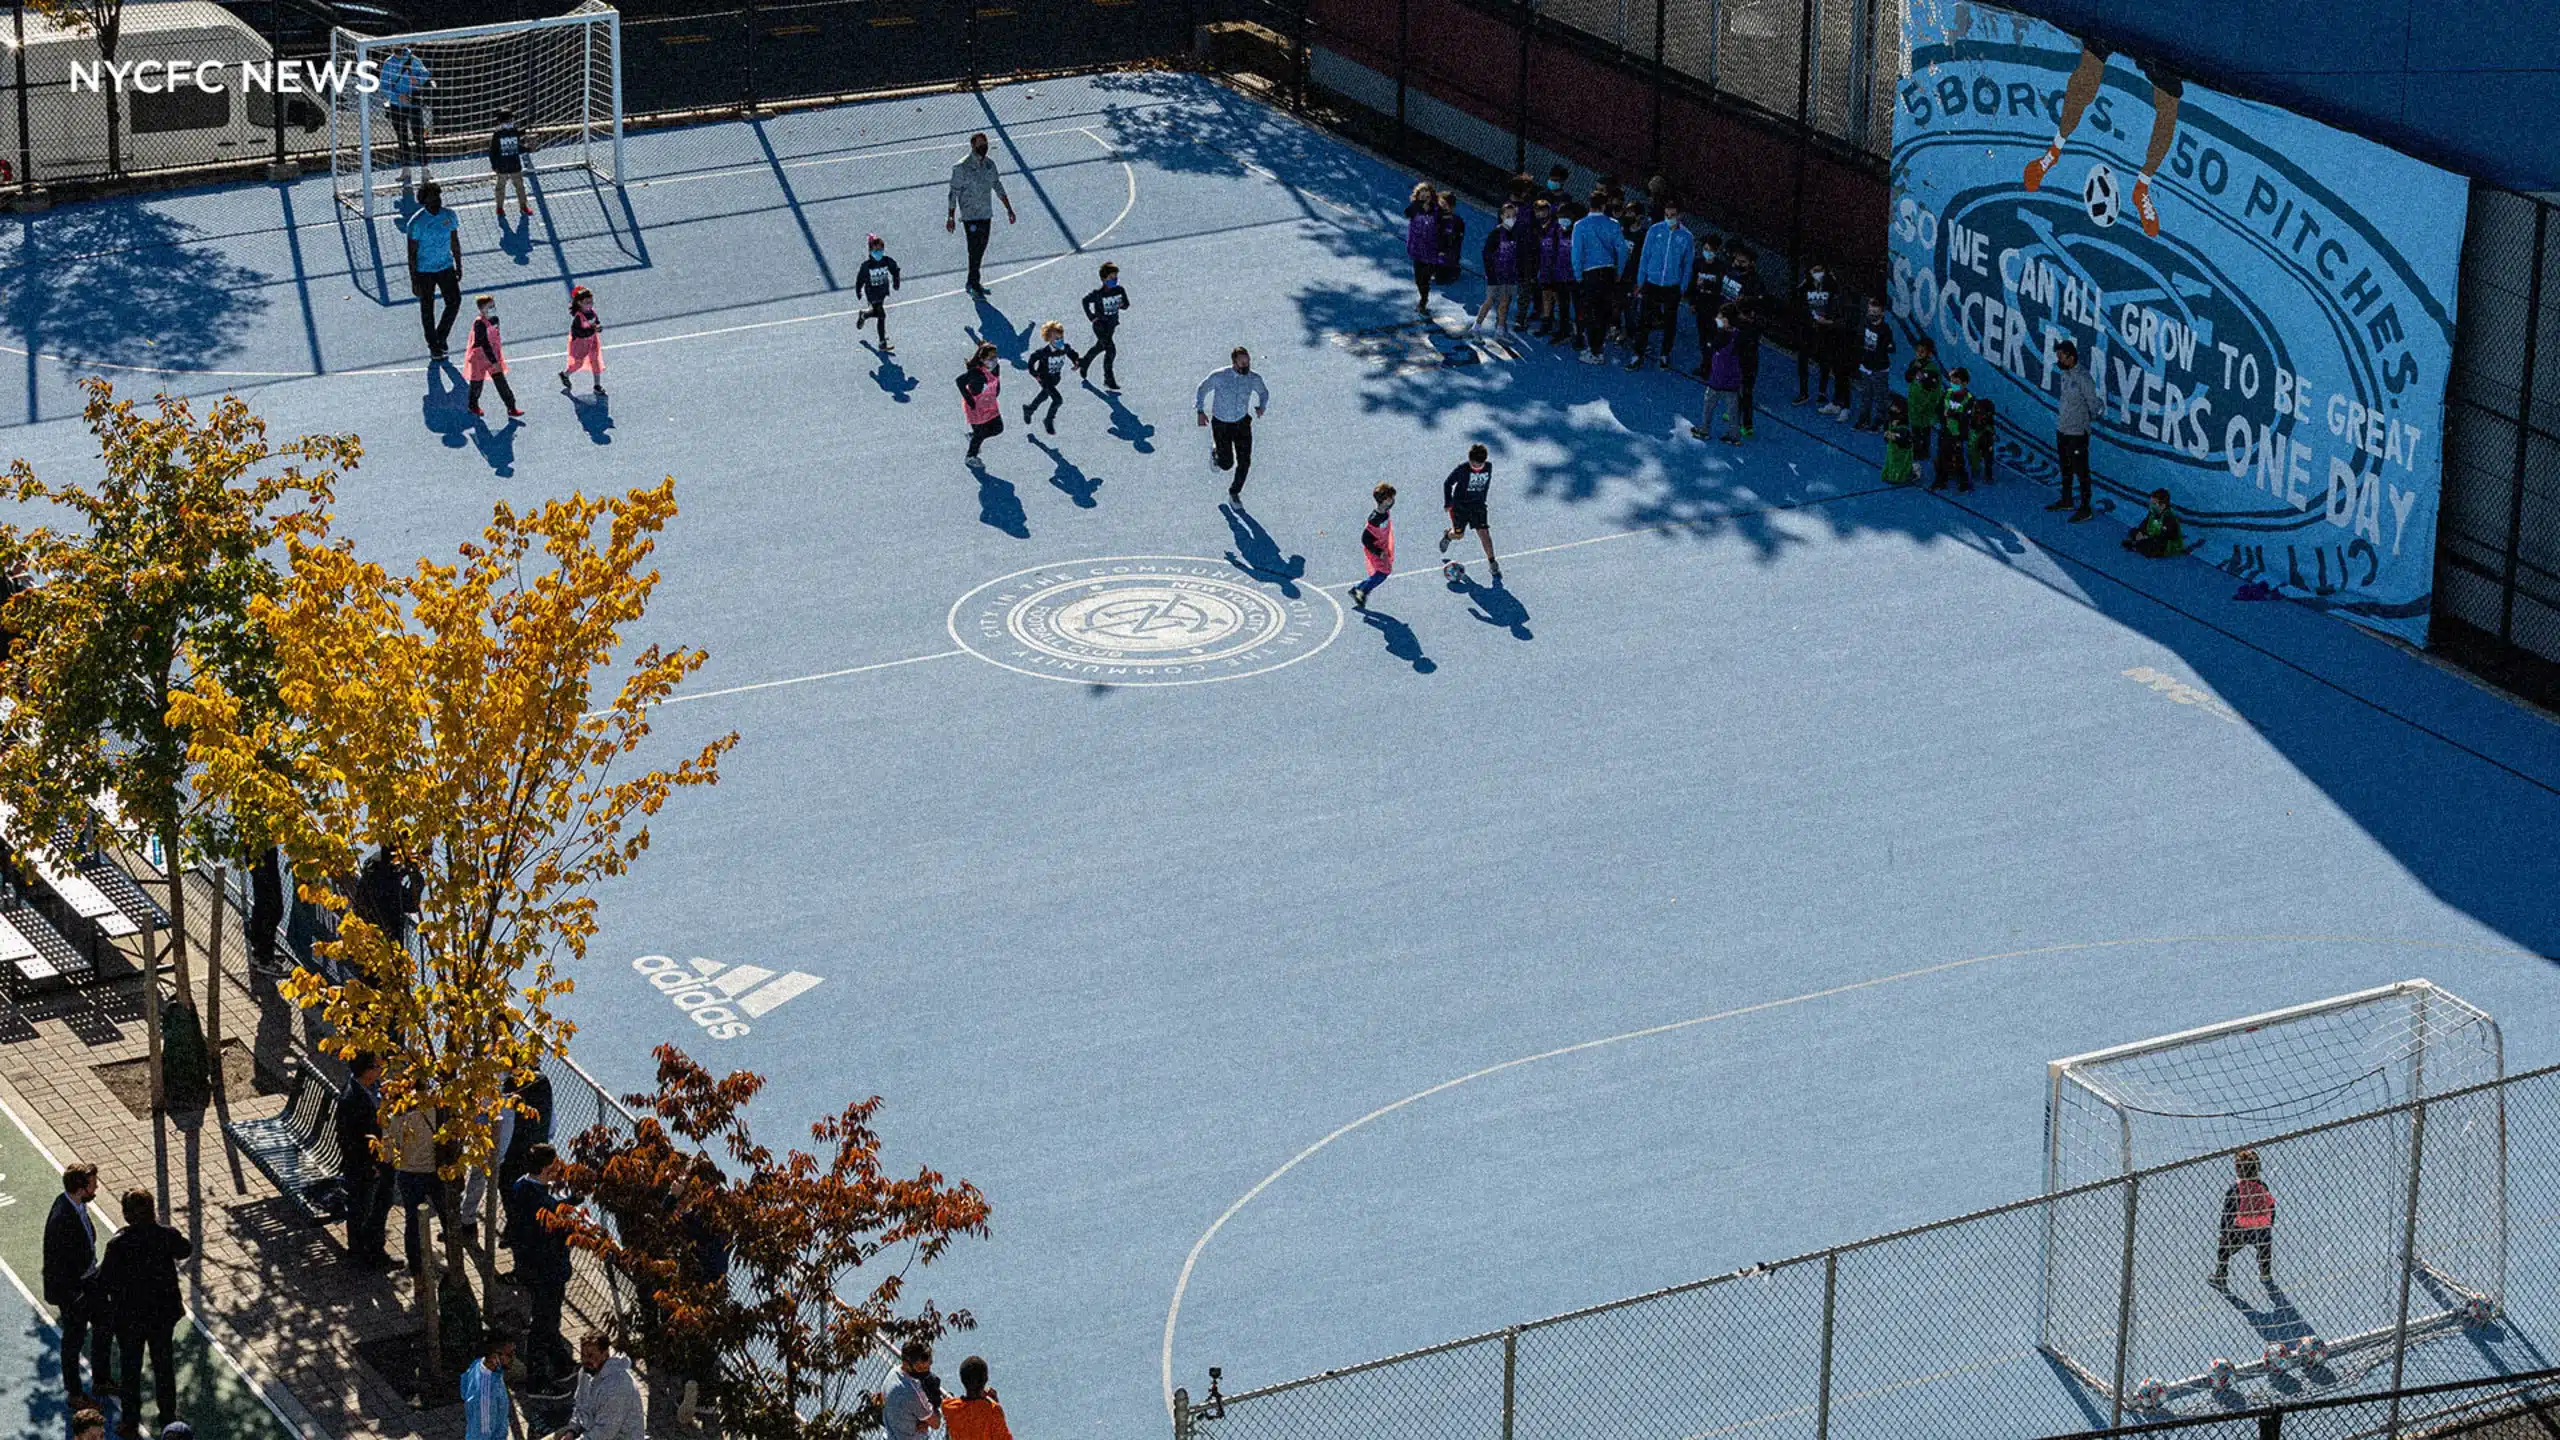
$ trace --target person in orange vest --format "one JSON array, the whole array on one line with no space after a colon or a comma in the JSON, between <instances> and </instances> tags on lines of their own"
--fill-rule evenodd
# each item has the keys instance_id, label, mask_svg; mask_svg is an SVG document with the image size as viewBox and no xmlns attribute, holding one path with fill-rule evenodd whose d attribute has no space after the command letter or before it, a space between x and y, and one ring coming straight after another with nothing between
<instances>
[{"instance_id":1,"label":"person in orange vest","mask_svg":"<svg viewBox=\"0 0 2560 1440\"><path fill-rule=\"evenodd\" d=\"M993 1389L988 1386L988 1364L982 1357L972 1356L963 1361L958 1371L964 1394L945 1397L940 1404L948 1440L1013 1440L1003 1410Z\"/></svg>"},{"instance_id":2,"label":"person in orange vest","mask_svg":"<svg viewBox=\"0 0 2560 1440\"><path fill-rule=\"evenodd\" d=\"M2216 1263L2209 1282L2217 1289L2227 1288L2229 1260L2242 1250L2255 1248L2262 1282L2272 1286L2272 1239L2275 1217L2275 1199L2262 1179L2258 1154L2246 1148L2233 1155L2236 1179L2226 1192L2222 1208Z\"/></svg>"}]
</instances>

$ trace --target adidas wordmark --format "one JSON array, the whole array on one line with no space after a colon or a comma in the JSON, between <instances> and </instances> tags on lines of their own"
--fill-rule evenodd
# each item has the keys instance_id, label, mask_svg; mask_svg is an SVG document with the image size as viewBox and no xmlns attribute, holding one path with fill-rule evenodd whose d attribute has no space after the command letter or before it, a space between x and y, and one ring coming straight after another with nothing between
<instances>
[{"instance_id":1,"label":"adidas wordmark","mask_svg":"<svg viewBox=\"0 0 2560 1440\"><path fill-rule=\"evenodd\" d=\"M681 961L660 954L636 958L632 967L715 1040L740 1038L750 1032L748 1021L760 1017L820 984L821 977L795 971L778 973L752 964L731 964L700 958Z\"/></svg>"}]
</instances>

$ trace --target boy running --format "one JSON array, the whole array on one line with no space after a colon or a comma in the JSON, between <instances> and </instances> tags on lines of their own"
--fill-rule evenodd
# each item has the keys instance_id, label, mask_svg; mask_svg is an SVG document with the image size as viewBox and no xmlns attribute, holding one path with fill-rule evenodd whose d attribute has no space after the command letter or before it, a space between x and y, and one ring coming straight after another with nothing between
<instances>
[{"instance_id":1,"label":"boy running","mask_svg":"<svg viewBox=\"0 0 2560 1440\"><path fill-rule=\"evenodd\" d=\"M1106 389L1116 392L1120 389L1116 379L1116 332L1122 316L1130 306L1128 294L1119 281L1119 266L1105 261L1098 271L1099 285L1082 298L1082 309L1093 330L1093 342L1077 365L1080 376L1088 373L1097 357L1103 365Z\"/></svg>"},{"instance_id":2,"label":"boy running","mask_svg":"<svg viewBox=\"0 0 2560 1440\"><path fill-rule=\"evenodd\" d=\"M1490 533L1487 505L1492 479L1488 448L1481 443L1471 446L1465 463L1453 469L1444 479L1443 496L1450 527L1439 540L1439 553L1446 555L1452 543L1472 528L1477 533L1493 580L1498 584L1502 578Z\"/></svg>"},{"instance_id":3,"label":"boy running","mask_svg":"<svg viewBox=\"0 0 2560 1440\"><path fill-rule=\"evenodd\" d=\"M1356 608L1365 611L1371 592L1392 574L1394 558L1394 537L1390 514L1398 492L1392 484L1382 482L1373 488L1374 509L1363 530L1362 545L1368 570L1366 578L1351 587L1349 593Z\"/></svg>"},{"instance_id":4,"label":"boy running","mask_svg":"<svg viewBox=\"0 0 2560 1440\"><path fill-rule=\"evenodd\" d=\"M874 234L867 236L867 253L855 275L857 293L867 308L857 315L857 330L866 319L877 324L881 352L884 356L895 354L895 348L888 340L886 332L885 303L890 293L902 286L902 275L897 262L887 255L882 238Z\"/></svg>"}]
</instances>

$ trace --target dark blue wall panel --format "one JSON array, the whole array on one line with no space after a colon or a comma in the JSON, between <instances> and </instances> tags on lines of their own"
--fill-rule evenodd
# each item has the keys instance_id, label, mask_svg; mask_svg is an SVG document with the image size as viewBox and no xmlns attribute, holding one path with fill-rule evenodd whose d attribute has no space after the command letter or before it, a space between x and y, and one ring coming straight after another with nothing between
<instances>
[{"instance_id":1,"label":"dark blue wall panel","mask_svg":"<svg viewBox=\"0 0 2560 1440\"><path fill-rule=\"evenodd\" d=\"M2285 106L2469 175L2528 192L2560 189L2560 0L2103 0L2011 0L2012 8L2040 16L2073 33L2101 36L2122 52L2155 55L2216 87Z\"/></svg>"}]
</instances>

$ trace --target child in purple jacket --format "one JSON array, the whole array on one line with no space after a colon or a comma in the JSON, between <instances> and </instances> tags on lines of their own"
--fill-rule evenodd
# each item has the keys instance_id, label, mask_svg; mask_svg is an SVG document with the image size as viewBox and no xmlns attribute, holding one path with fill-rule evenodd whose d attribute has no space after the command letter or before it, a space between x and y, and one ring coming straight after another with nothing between
<instances>
[{"instance_id":1,"label":"child in purple jacket","mask_svg":"<svg viewBox=\"0 0 2560 1440\"><path fill-rule=\"evenodd\" d=\"M1691 427L1692 436L1702 440L1714 438L1720 411L1730 420L1739 421L1739 394L1743 380L1741 347L1743 339L1738 321L1738 306L1729 304L1718 311L1709 340L1711 348L1706 364L1708 384L1706 411L1701 424ZM1723 437L1726 443L1739 444L1741 436L1729 427Z\"/></svg>"},{"instance_id":2,"label":"child in purple jacket","mask_svg":"<svg viewBox=\"0 0 2560 1440\"><path fill-rule=\"evenodd\" d=\"M1582 212L1576 202L1567 201L1551 216L1542 229L1539 240L1538 275L1541 289L1540 338L1553 342L1570 343L1576 332L1573 319L1574 276L1572 271L1570 230Z\"/></svg>"},{"instance_id":3,"label":"child in purple jacket","mask_svg":"<svg viewBox=\"0 0 2560 1440\"><path fill-rule=\"evenodd\" d=\"M1505 203L1498 223L1488 232L1482 248L1481 260L1486 280L1486 296L1469 328L1481 327L1490 315L1499 335L1511 335L1513 301L1524 272L1533 259L1531 233L1520 218L1516 203Z\"/></svg>"},{"instance_id":4,"label":"child in purple jacket","mask_svg":"<svg viewBox=\"0 0 2560 1440\"><path fill-rule=\"evenodd\" d=\"M1433 280L1439 266L1441 244L1439 214L1435 192L1427 182L1414 186L1404 213L1407 219L1406 247L1417 291L1417 314L1428 314Z\"/></svg>"}]
</instances>

